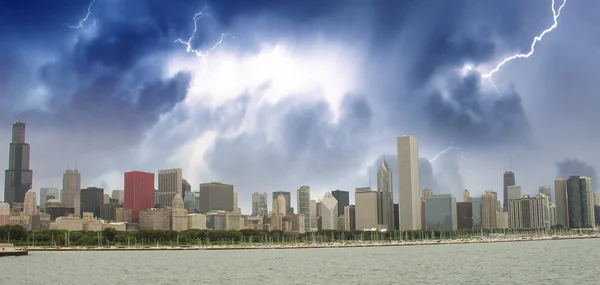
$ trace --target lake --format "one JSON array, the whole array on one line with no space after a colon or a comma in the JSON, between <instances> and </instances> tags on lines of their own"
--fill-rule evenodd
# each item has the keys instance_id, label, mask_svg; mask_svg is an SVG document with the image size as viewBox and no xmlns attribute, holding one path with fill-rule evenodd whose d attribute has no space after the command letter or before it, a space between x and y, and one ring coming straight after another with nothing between
<instances>
[{"instance_id":1,"label":"lake","mask_svg":"<svg viewBox=\"0 0 600 285\"><path fill-rule=\"evenodd\" d=\"M547 241L392 247L263 250L182 251L86 252L32 252L26 257L0 257L1 284L237 284L492 284L599 284L600 239Z\"/></svg>"}]
</instances>

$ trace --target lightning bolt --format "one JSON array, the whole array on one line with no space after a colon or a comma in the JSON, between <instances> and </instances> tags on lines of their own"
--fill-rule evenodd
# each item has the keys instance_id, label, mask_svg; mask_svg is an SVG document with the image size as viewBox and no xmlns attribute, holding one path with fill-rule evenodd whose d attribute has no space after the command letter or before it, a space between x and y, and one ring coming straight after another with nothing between
<instances>
[{"instance_id":1,"label":"lightning bolt","mask_svg":"<svg viewBox=\"0 0 600 285\"><path fill-rule=\"evenodd\" d=\"M445 154L453 150L461 152L461 158L464 159L464 157L462 155L462 151L457 147L449 147L436 154L433 159L429 160L430 163L432 163L437 160L440 156Z\"/></svg>"},{"instance_id":2,"label":"lightning bolt","mask_svg":"<svg viewBox=\"0 0 600 285\"><path fill-rule=\"evenodd\" d=\"M91 13L91 8L93 4L96 0L92 0L90 4L89 3L88 8L86 16L81 20L80 20L78 25L72 25L66 24L69 28L73 28L78 29L83 28L83 24L87 21ZM94 27L96 24L96 20L94 20L93 24L88 28Z\"/></svg>"},{"instance_id":3,"label":"lightning bolt","mask_svg":"<svg viewBox=\"0 0 600 285\"><path fill-rule=\"evenodd\" d=\"M497 89L492 80L493 74L499 71L502 66L511 61L518 58L528 58L534 53L535 49L535 45L542 40L545 35L553 30L557 27L560 14L567 1L568 0L563 0L562 5L558 8L558 12L555 8L555 0L552 0L552 4L551 8L553 13L553 19L554 21L552 25L537 36L534 39L530 47L530 51L525 54L516 54L512 56L505 58L499 63L497 64L495 68L488 73L482 75L482 78L488 78L492 86L497 90Z\"/></svg>"},{"instance_id":4,"label":"lightning bolt","mask_svg":"<svg viewBox=\"0 0 600 285\"><path fill-rule=\"evenodd\" d=\"M231 34L221 33L220 40L215 43L211 48L205 50L201 50L192 48L192 44L191 43L194 38L197 31L197 21L203 18L203 17L207 17L212 18L209 14L205 13L205 8L200 12L195 14L193 18L194 24L194 29L191 35L187 41L181 39L177 39L174 41L186 45L186 50L189 54L189 52L193 52L196 56L201 58L204 63L204 72L206 71L207 65L206 57L208 56L210 52L214 50L224 41L225 37L229 37L234 38Z\"/></svg>"}]
</instances>

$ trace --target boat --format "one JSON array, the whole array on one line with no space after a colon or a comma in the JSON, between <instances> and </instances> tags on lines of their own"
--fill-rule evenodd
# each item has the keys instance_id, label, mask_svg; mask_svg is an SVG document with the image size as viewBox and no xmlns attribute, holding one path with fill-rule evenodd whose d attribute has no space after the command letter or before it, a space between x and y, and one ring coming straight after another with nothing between
<instances>
[{"instance_id":1,"label":"boat","mask_svg":"<svg viewBox=\"0 0 600 285\"><path fill-rule=\"evenodd\" d=\"M9 256L19 256L28 255L28 251L27 250L15 249L13 244L0 244L0 257Z\"/></svg>"}]
</instances>

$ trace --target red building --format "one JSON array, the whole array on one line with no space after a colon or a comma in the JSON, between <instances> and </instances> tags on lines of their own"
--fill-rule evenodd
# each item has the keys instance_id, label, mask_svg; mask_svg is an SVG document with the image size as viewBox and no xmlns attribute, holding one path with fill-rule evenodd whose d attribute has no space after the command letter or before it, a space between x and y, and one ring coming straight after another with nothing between
<instances>
[{"instance_id":1,"label":"red building","mask_svg":"<svg viewBox=\"0 0 600 285\"><path fill-rule=\"evenodd\" d=\"M154 173L149 173L137 171L125 172L124 195L124 208L131 209L132 211L132 222L136 223L140 222L138 216L140 211L152 208L154 207L154 200L155 182Z\"/></svg>"}]
</instances>

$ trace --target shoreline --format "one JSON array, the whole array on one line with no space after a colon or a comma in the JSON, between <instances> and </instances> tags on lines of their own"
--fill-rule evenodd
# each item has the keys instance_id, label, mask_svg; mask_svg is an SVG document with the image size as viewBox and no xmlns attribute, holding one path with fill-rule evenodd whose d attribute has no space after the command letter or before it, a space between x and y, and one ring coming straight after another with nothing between
<instances>
[{"instance_id":1,"label":"shoreline","mask_svg":"<svg viewBox=\"0 0 600 285\"><path fill-rule=\"evenodd\" d=\"M40 247L30 246L18 247L18 249L34 252L37 251L148 251L181 250L185 251L194 250L247 250L270 249L298 249L321 248L345 248L368 247L403 246L437 245L458 244L471 244L494 243L538 241L557 240L588 239L600 238L599 234L594 235L570 236L521 237L497 238L473 239L441 240L407 241L405 242L400 241L382 242L340 242L317 244L249 244L227 245L212 245L173 247L169 246L153 247L146 246L142 247L64 247Z\"/></svg>"}]
</instances>

